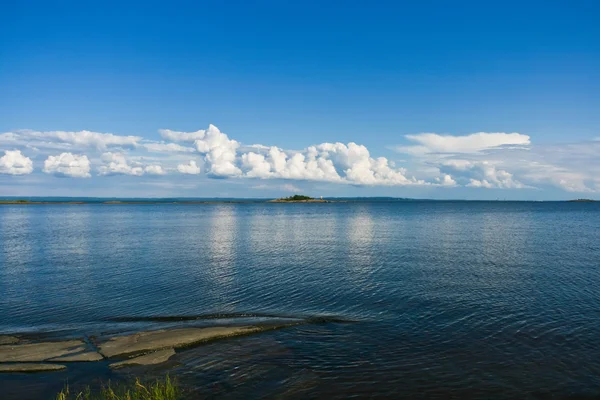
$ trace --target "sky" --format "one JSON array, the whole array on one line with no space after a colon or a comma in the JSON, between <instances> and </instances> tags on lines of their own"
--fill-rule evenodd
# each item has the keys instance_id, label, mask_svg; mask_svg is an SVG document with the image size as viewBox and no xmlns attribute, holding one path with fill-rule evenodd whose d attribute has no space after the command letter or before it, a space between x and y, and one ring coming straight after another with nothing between
<instances>
[{"instance_id":1,"label":"sky","mask_svg":"<svg viewBox=\"0 0 600 400\"><path fill-rule=\"evenodd\" d=\"M599 1L350 1L100 1L5 1L0 12L0 196L208 197L277 197L297 193L319 196L385 196L444 199L556 200L578 198L600 199L600 23Z\"/></svg>"}]
</instances>

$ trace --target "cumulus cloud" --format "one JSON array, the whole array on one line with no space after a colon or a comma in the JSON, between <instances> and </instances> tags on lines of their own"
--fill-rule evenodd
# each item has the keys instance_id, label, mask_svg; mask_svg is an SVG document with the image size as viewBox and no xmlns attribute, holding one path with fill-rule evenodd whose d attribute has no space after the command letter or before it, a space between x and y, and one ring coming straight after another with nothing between
<instances>
[{"instance_id":1,"label":"cumulus cloud","mask_svg":"<svg viewBox=\"0 0 600 400\"><path fill-rule=\"evenodd\" d=\"M414 186L421 185L453 187L458 186L511 189L551 186L574 192L592 192L600 189L600 141L553 145L532 145L529 136L518 133L479 133L457 136L428 133L405 136L411 143L393 149L411 155L403 157L402 166L396 166L391 159L373 156L366 146L355 143L324 143L312 145L300 150L292 150L261 144L245 145L230 137L212 124L207 129L190 132L159 130L163 141L154 141L135 136L125 136L89 131L44 131L22 130L0 134L0 146L16 149L5 153L0 160L0 174L24 174L33 172L32 160L22 155L22 151L46 158L43 171L58 176L84 177L90 175L90 160L100 159L98 175L164 175L171 171L194 175L205 173L208 177L262 180L310 181L358 185ZM199 153L201 160L190 160L192 153ZM286 190L274 182L278 190Z\"/></svg>"},{"instance_id":2,"label":"cumulus cloud","mask_svg":"<svg viewBox=\"0 0 600 400\"><path fill-rule=\"evenodd\" d=\"M406 177L406 171L401 168L397 168L384 157L372 158L368 150L365 146L350 142L348 145L341 143L324 143L316 146L312 146L300 152L286 151L273 146L262 154L257 152L248 152L241 155L241 165L246 177L266 179L275 178L345 183L360 185L404 185L425 184L425 182Z\"/></svg>"},{"instance_id":3,"label":"cumulus cloud","mask_svg":"<svg viewBox=\"0 0 600 400\"><path fill-rule=\"evenodd\" d=\"M422 155L432 153L474 153L489 149L505 146L522 146L530 144L530 137L519 133L492 133L480 132L461 136L443 135L432 133L425 133L414 135L406 135L405 137L409 140L417 143L417 145L403 146L396 146L394 149L399 152L417 155Z\"/></svg>"},{"instance_id":4,"label":"cumulus cloud","mask_svg":"<svg viewBox=\"0 0 600 400\"><path fill-rule=\"evenodd\" d=\"M195 161L191 160L188 164L179 164L177 167L178 172L182 173L183 174L191 174L193 175L200 174L200 169L197 165Z\"/></svg>"},{"instance_id":5,"label":"cumulus cloud","mask_svg":"<svg viewBox=\"0 0 600 400\"><path fill-rule=\"evenodd\" d=\"M230 139L215 126L210 124L208 130L200 130L193 132L183 132L164 129L159 130L160 135L165 139L177 142L193 142L197 151L204 154L204 160L207 167L207 173L214 177L231 177L240 175L241 171L236 165L237 149L241 146L238 142Z\"/></svg>"},{"instance_id":6,"label":"cumulus cloud","mask_svg":"<svg viewBox=\"0 0 600 400\"><path fill-rule=\"evenodd\" d=\"M208 129L189 133L166 130L161 131L162 136L171 140L188 141L193 140L198 152L203 153L208 175L216 177L242 177L264 179L272 178L347 183L361 185L408 185L427 184L423 181L407 177L404 169L396 167L384 157L372 158L366 147L355 143L325 143L309 147L301 151L288 151L275 147L256 145L240 148L240 143L230 138L212 124Z\"/></svg>"},{"instance_id":7,"label":"cumulus cloud","mask_svg":"<svg viewBox=\"0 0 600 400\"><path fill-rule=\"evenodd\" d=\"M227 135L223 133L215 126L210 124L208 130L204 131L204 136L197 138L194 143L199 153L205 154L205 162L207 166L207 174L217 177L223 177L236 176L241 174L241 170L235 165L237 148L240 146L237 141L229 139Z\"/></svg>"},{"instance_id":8,"label":"cumulus cloud","mask_svg":"<svg viewBox=\"0 0 600 400\"><path fill-rule=\"evenodd\" d=\"M447 174L443 174L441 177L437 177L435 180L442 186L452 187L457 185L457 182L453 179L451 175Z\"/></svg>"},{"instance_id":9,"label":"cumulus cloud","mask_svg":"<svg viewBox=\"0 0 600 400\"><path fill-rule=\"evenodd\" d=\"M99 167L99 175L103 176L116 175L125 175L140 176L144 174L144 168L138 165L130 165L124 154L108 152L103 154L102 155L102 160L105 164Z\"/></svg>"},{"instance_id":10,"label":"cumulus cloud","mask_svg":"<svg viewBox=\"0 0 600 400\"><path fill-rule=\"evenodd\" d=\"M57 176L64 177L76 177L85 178L90 177L90 162L87 156L83 155L75 155L71 153L63 153L57 156L50 156L45 160L43 172Z\"/></svg>"},{"instance_id":11,"label":"cumulus cloud","mask_svg":"<svg viewBox=\"0 0 600 400\"><path fill-rule=\"evenodd\" d=\"M8 151L7 149L4 156L0 158L0 174L19 175L24 175L32 173L33 169L33 164L31 159L25 156L18 150Z\"/></svg>"},{"instance_id":12,"label":"cumulus cloud","mask_svg":"<svg viewBox=\"0 0 600 400\"><path fill-rule=\"evenodd\" d=\"M504 170L498 168L488 161L477 162L459 159L460 160L448 160L441 163L440 170L450 170L456 178L460 177L468 181L467 186L472 187L495 188L524 188L527 186L514 179L512 174Z\"/></svg>"},{"instance_id":13,"label":"cumulus cloud","mask_svg":"<svg viewBox=\"0 0 600 400\"><path fill-rule=\"evenodd\" d=\"M144 172L151 175L166 175L166 171L159 165L149 165L144 168Z\"/></svg>"},{"instance_id":14,"label":"cumulus cloud","mask_svg":"<svg viewBox=\"0 0 600 400\"><path fill-rule=\"evenodd\" d=\"M145 174L161 176L168 174L161 165L153 164L144 166L139 162L128 160L124 154L120 153L107 152L102 154L101 158L104 164L98 168L98 174L102 176L119 175L141 176Z\"/></svg>"}]
</instances>

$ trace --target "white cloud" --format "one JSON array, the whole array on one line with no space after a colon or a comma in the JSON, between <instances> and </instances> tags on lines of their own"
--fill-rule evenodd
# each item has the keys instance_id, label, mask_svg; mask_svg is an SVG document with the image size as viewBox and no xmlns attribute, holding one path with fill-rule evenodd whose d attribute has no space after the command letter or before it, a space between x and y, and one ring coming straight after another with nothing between
<instances>
[{"instance_id":1,"label":"white cloud","mask_svg":"<svg viewBox=\"0 0 600 400\"><path fill-rule=\"evenodd\" d=\"M440 185L449 187L456 186L457 182L453 179L451 175L447 174L443 174L443 176L442 177L438 177L435 179Z\"/></svg>"},{"instance_id":2,"label":"white cloud","mask_svg":"<svg viewBox=\"0 0 600 400\"><path fill-rule=\"evenodd\" d=\"M57 176L68 177L90 177L90 162L87 156L83 155L75 155L71 153L63 153L57 156L50 156L45 160L43 172Z\"/></svg>"},{"instance_id":3,"label":"white cloud","mask_svg":"<svg viewBox=\"0 0 600 400\"><path fill-rule=\"evenodd\" d=\"M19 175L24 175L32 173L33 169L33 164L30 158L23 155L20 150L15 150L11 151L7 150L4 156L0 158L0 174Z\"/></svg>"},{"instance_id":4,"label":"white cloud","mask_svg":"<svg viewBox=\"0 0 600 400\"><path fill-rule=\"evenodd\" d=\"M241 170L236 166L237 150L240 146L238 142L230 139L215 126L211 124L207 130L200 130L193 132L183 132L164 129L158 131L164 139L179 142L193 142L198 152L204 154L204 160L207 168L206 171L210 176L217 177L232 177L241 175Z\"/></svg>"},{"instance_id":5,"label":"white cloud","mask_svg":"<svg viewBox=\"0 0 600 400\"><path fill-rule=\"evenodd\" d=\"M523 165L515 165L519 170L520 175L531 181L546 184L550 184L568 192L578 192L583 193L597 191L587 185L586 181L592 182L594 179L594 167L593 163L588 164L587 170L579 171L542 162L532 161L530 162L522 162ZM600 177L595 179L600 183Z\"/></svg>"},{"instance_id":6,"label":"white cloud","mask_svg":"<svg viewBox=\"0 0 600 400\"><path fill-rule=\"evenodd\" d=\"M418 143L418 145L402 146L396 146L394 149L399 152L417 155L422 155L432 153L476 153L485 150L509 145L516 146L530 145L530 137L519 133L492 133L480 132L462 136L442 135L431 133L426 133L404 136L409 140Z\"/></svg>"},{"instance_id":7,"label":"white cloud","mask_svg":"<svg viewBox=\"0 0 600 400\"><path fill-rule=\"evenodd\" d=\"M477 162L468 160L459 159L453 160L443 161L440 167L440 171L448 170L452 171L455 177L460 177L468 180L467 186L473 187L496 188L502 188L506 189L513 188L525 188L527 186L514 179L512 174L503 169L499 169L492 163L488 161L479 161Z\"/></svg>"},{"instance_id":8,"label":"white cloud","mask_svg":"<svg viewBox=\"0 0 600 400\"><path fill-rule=\"evenodd\" d=\"M373 159L365 146L352 143L347 145L340 143L324 143L319 145L309 147L301 152L287 151L274 147L270 148L263 154L252 151L241 155L241 165L246 177L267 179L272 178L293 179L355 184L360 185L407 185L426 184L425 182L406 177L406 171L401 168L396 168L384 157Z\"/></svg>"},{"instance_id":9,"label":"white cloud","mask_svg":"<svg viewBox=\"0 0 600 400\"><path fill-rule=\"evenodd\" d=\"M128 160L124 154L108 152L102 154L103 165L99 167L98 171L100 176L121 175L141 176L145 174L161 176L168 174L161 165L154 164L143 166L140 162Z\"/></svg>"},{"instance_id":10,"label":"white cloud","mask_svg":"<svg viewBox=\"0 0 600 400\"><path fill-rule=\"evenodd\" d=\"M183 132L167 130L160 131L163 138L179 141L193 141L198 151L203 154L208 176L217 177L240 177L264 179L272 178L343 183L362 185L424 185L429 183L407 176L404 168L397 168L385 157L372 158L366 147L355 143L344 144L340 143L324 143L309 147L301 151L293 151L256 144L244 147L211 124L208 129L191 132ZM180 172L185 169L185 165L181 167Z\"/></svg>"},{"instance_id":11,"label":"white cloud","mask_svg":"<svg viewBox=\"0 0 600 400\"><path fill-rule=\"evenodd\" d=\"M139 146L145 148L148 152L163 153L175 153L179 152L182 153L189 152L193 152L196 150L191 147L182 146L178 144L174 143L154 142L144 143Z\"/></svg>"},{"instance_id":12,"label":"white cloud","mask_svg":"<svg viewBox=\"0 0 600 400\"><path fill-rule=\"evenodd\" d=\"M200 140L204 138L206 134L206 130L201 130L194 132L186 132L174 131L167 129L160 129L159 132L164 139L176 142L188 142L192 143L196 141L196 140Z\"/></svg>"},{"instance_id":13,"label":"white cloud","mask_svg":"<svg viewBox=\"0 0 600 400\"><path fill-rule=\"evenodd\" d=\"M9 144L11 145L18 144L19 140L20 139L18 135L13 132L8 132L0 134L0 143L5 145Z\"/></svg>"},{"instance_id":14,"label":"white cloud","mask_svg":"<svg viewBox=\"0 0 600 400\"><path fill-rule=\"evenodd\" d=\"M230 140L226 134L220 132L218 128L211 124L202 137L195 140L194 144L199 152L205 154L205 159L208 174L217 177L223 177L236 176L241 174L241 170L235 165L237 148L239 147L239 143L234 140Z\"/></svg>"},{"instance_id":15,"label":"white cloud","mask_svg":"<svg viewBox=\"0 0 600 400\"><path fill-rule=\"evenodd\" d=\"M124 136L88 131L71 132L22 130L0 134L0 144L12 149L1 158L0 174L27 174L33 172L33 163L22 152L36 154L35 159L46 159L43 172L61 176L90 176L89 161L100 159L98 175L162 175L175 170L183 174L199 175L203 172L210 177L244 179L284 179L290 181L311 181L357 185L414 186L418 185L441 186L461 186L508 189L552 186L570 192L592 192L600 189L600 141L546 145L532 145L529 136L517 133L480 133L458 136L429 133L406 136L413 143L394 149L413 155L401 161L402 166L397 166L386 157L374 157L366 146L354 143L323 143L309 146L301 150L292 150L260 144L245 145L231 138L212 124L207 129L190 132L160 130L163 141L150 141L137 136ZM201 153L201 159L189 161L194 152Z\"/></svg>"},{"instance_id":16,"label":"white cloud","mask_svg":"<svg viewBox=\"0 0 600 400\"><path fill-rule=\"evenodd\" d=\"M417 160L424 160L427 165L438 166L441 171L459 175L457 179L461 183L481 187L536 187L541 189L545 186L552 186L568 192L578 192L582 193L597 191L596 186L600 179L600 142L587 141L589 142L551 144L547 145L532 145L529 149L505 148L492 149L480 154L463 154L459 156L441 155L427 155ZM473 169L473 164L484 165L487 163L488 174L497 175L498 184L495 179L486 177L484 171ZM511 175L510 180L502 173L507 173ZM489 167L494 165L495 171ZM416 168L422 168L417 163ZM476 180L471 183L470 178ZM458 174L454 171L463 171Z\"/></svg>"},{"instance_id":17,"label":"white cloud","mask_svg":"<svg viewBox=\"0 0 600 400\"><path fill-rule=\"evenodd\" d=\"M191 174L193 175L200 174L200 168L199 168L194 160L192 160L187 164L181 164L177 166L177 169L180 173L185 174Z\"/></svg>"},{"instance_id":18,"label":"white cloud","mask_svg":"<svg viewBox=\"0 0 600 400\"><path fill-rule=\"evenodd\" d=\"M99 175L105 176L114 175L125 175L140 176L144 174L144 168L140 166L136 165L129 165L128 161L124 155L120 153L115 153L110 152L102 154L102 159L105 164L99 168Z\"/></svg>"},{"instance_id":19,"label":"white cloud","mask_svg":"<svg viewBox=\"0 0 600 400\"><path fill-rule=\"evenodd\" d=\"M110 146L133 147L143 138L136 136L121 136L108 133L101 133L84 130L75 132L69 131L47 131L19 130L14 132L9 132L2 134L0 140L16 143L28 144L35 143L39 145L50 144L58 142L67 144L77 148L93 147L102 150Z\"/></svg>"},{"instance_id":20,"label":"white cloud","mask_svg":"<svg viewBox=\"0 0 600 400\"><path fill-rule=\"evenodd\" d=\"M144 172L151 175L166 175L166 170L165 172L161 165L149 165L144 168Z\"/></svg>"}]
</instances>

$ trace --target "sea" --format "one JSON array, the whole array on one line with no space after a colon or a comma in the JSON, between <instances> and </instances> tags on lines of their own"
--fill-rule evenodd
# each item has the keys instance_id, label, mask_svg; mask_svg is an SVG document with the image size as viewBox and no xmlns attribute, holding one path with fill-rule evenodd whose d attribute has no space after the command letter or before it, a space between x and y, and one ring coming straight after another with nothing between
<instances>
[{"instance_id":1,"label":"sea","mask_svg":"<svg viewBox=\"0 0 600 400\"><path fill-rule=\"evenodd\" d=\"M52 399L67 382L74 389L109 381L122 382L139 375L151 379L168 374L176 379L189 398L368 399L525 399L600 398L600 202L400 201L381 199L287 204L258 201L187 204L164 202L141 204L60 204L0 205L0 333L44 338L93 337L107 333L195 325L207 326L295 318L306 319L307 323L247 336L216 341L179 352L168 364L131 371L110 370L106 362L70 364L66 371L34 374L0 374L2 400Z\"/></svg>"}]
</instances>

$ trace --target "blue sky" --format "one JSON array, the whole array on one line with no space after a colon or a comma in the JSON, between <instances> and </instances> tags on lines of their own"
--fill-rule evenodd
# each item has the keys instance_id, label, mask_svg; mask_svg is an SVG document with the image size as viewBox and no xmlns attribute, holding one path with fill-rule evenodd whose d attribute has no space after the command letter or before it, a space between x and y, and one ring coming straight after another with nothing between
<instances>
[{"instance_id":1,"label":"blue sky","mask_svg":"<svg viewBox=\"0 0 600 400\"><path fill-rule=\"evenodd\" d=\"M576 197L600 198L600 23L600 3L593 1L460 1L384 2L380 1L124 2L19 1L3 4L0 23L0 195L271 197L294 192L330 196L385 196L484 199L564 199Z\"/></svg>"}]
</instances>

